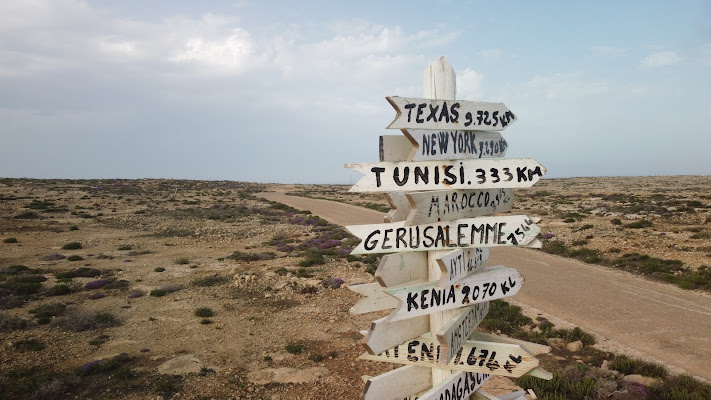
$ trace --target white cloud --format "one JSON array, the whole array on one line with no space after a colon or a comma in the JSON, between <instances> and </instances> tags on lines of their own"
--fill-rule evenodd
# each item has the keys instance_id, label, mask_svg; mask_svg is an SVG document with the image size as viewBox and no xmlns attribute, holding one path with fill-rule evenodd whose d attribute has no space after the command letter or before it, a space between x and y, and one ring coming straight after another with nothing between
<instances>
[{"instance_id":1,"label":"white cloud","mask_svg":"<svg viewBox=\"0 0 711 400\"><path fill-rule=\"evenodd\" d=\"M227 71L230 69L237 71L243 69L250 62L250 58L254 53L254 45L249 33L236 27L229 36L217 39L211 39L203 37L193 37L185 41L183 48L177 51L177 54L170 58L170 61L177 62L197 63Z\"/></svg>"},{"instance_id":2,"label":"white cloud","mask_svg":"<svg viewBox=\"0 0 711 400\"><path fill-rule=\"evenodd\" d=\"M673 51L662 51L651 54L641 60L640 66L644 68L654 68L673 65L677 64L681 62L681 58Z\"/></svg>"},{"instance_id":3,"label":"white cloud","mask_svg":"<svg viewBox=\"0 0 711 400\"><path fill-rule=\"evenodd\" d=\"M483 97L482 84L483 78L484 78L482 74L475 71L470 68L466 68L463 72L457 74L457 98L460 99L477 101Z\"/></svg>"}]
</instances>

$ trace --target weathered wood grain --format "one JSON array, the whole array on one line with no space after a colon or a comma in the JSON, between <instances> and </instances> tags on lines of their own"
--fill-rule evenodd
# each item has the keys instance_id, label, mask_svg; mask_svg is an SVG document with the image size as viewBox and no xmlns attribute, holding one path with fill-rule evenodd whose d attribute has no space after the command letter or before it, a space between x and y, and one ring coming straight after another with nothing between
<instances>
[{"instance_id":1,"label":"weathered wood grain","mask_svg":"<svg viewBox=\"0 0 711 400\"><path fill-rule=\"evenodd\" d=\"M361 398L363 400L400 400L409 396L428 389L432 386L430 368L413 366L404 366L374 377L370 377L366 382Z\"/></svg>"},{"instance_id":2,"label":"weathered wood grain","mask_svg":"<svg viewBox=\"0 0 711 400\"><path fill-rule=\"evenodd\" d=\"M360 314L384 310L390 309L396 306L399 303L386 293L378 282L371 283L356 285L349 285L348 289L365 296L349 309L351 314Z\"/></svg>"}]
</instances>

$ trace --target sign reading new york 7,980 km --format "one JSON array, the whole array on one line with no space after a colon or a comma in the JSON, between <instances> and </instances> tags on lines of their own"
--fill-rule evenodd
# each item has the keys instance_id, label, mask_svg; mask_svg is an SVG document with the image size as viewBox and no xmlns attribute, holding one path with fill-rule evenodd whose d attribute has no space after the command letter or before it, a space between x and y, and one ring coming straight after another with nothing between
<instances>
[{"instance_id":1,"label":"sign reading new york 7,980 km","mask_svg":"<svg viewBox=\"0 0 711 400\"><path fill-rule=\"evenodd\" d=\"M396 96L386 98L397 112L396 118L387 128L392 129L428 129L501 131L516 120L516 116L502 103L493 103L457 100L440 100L417 98L407 98Z\"/></svg>"},{"instance_id":2,"label":"sign reading new york 7,980 km","mask_svg":"<svg viewBox=\"0 0 711 400\"><path fill-rule=\"evenodd\" d=\"M484 189L529 187L536 183L546 172L545 168L535 160L530 158L519 159L484 159L456 161L398 162L362 163L347 164L344 166L365 175L348 190L358 192L376 192L463 189Z\"/></svg>"}]
</instances>

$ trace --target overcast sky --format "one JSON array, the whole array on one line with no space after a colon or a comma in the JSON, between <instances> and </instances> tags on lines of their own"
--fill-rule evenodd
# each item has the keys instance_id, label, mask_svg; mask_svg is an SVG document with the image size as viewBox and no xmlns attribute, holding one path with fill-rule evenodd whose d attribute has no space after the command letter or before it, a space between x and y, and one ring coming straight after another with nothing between
<instances>
[{"instance_id":1,"label":"overcast sky","mask_svg":"<svg viewBox=\"0 0 711 400\"><path fill-rule=\"evenodd\" d=\"M378 136L400 132L384 129L396 115L384 96L422 96L422 70L443 54L457 71L457 99L505 103L519 119L502 133L510 145L507 157L532 157L548 168L548 177L711 174L711 4L707 1L599 1L594 2L468 1L351 1L347 2L279 1L158 1L0 0L0 176L43 178L158 178L213 179L290 183L354 183L360 175L344 168L344 163L378 161Z\"/></svg>"}]
</instances>

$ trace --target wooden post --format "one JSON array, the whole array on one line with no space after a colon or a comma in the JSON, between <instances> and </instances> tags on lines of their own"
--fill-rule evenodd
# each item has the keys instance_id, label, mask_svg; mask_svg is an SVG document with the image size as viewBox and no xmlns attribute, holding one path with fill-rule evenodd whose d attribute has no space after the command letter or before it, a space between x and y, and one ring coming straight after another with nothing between
<instances>
[{"instance_id":1,"label":"wooden post","mask_svg":"<svg viewBox=\"0 0 711 400\"><path fill-rule=\"evenodd\" d=\"M442 100L456 100L456 76L454 70L448 60L443 55L426 68L423 75L423 98L437 99ZM446 250L428 251L428 281L438 281L441 276L441 268L436 260L449 252ZM432 337L436 337L437 332L443 327L443 325L457 313L456 309L430 314L430 332ZM432 384L435 385L445 380L452 372L444 369L432 368Z\"/></svg>"}]
</instances>

